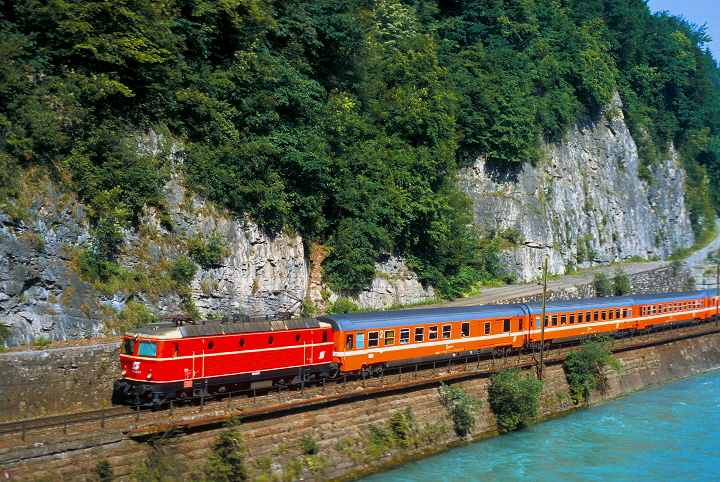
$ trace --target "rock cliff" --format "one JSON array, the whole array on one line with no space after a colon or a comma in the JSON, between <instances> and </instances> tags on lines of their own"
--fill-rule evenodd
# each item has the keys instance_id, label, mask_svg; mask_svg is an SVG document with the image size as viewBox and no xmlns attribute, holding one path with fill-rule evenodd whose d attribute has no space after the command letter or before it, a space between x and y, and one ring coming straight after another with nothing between
<instances>
[{"instance_id":1,"label":"rock cliff","mask_svg":"<svg viewBox=\"0 0 720 482\"><path fill-rule=\"evenodd\" d=\"M570 265L583 266L633 258L664 257L676 249L694 243L684 199L685 175L676 158L668 159L642 180L638 174L639 162L636 146L619 112L573 128L561 143L546 146L544 158L534 166L522 165L508 171L482 159L460 172L459 182L473 201L476 226L485 235L492 229L515 233L503 256L510 270L523 280L538 279L543 258L549 256L551 273L563 273ZM151 276L168 275L162 268L188 249L188 240L196 236L220 236L226 251L218 262L200 266L190 283L189 298L203 316L239 312L256 315L300 311L304 299L320 305L338 298L323 285L300 236L283 232L265 232L246 218L221 211L199 197L189 195L177 168L164 189L168 220L153 208L147 208L138 228L126 230L120 266ZM159 315L181 312L182 297L173 292L115 289L111 294L79 278L76 262L78 251L86 246L92 236L84 206L70 194L59 191L49 180L35 182L26 215L18 219L0 211L0 320L12 333L3 343L10 346L31 342L41 337L53 340L95 336L107 331L108 320L122 311L130 300L140 301ZM386 307L396 303L406 304L434 298L432 287L423 287L415 274L408 270L400 256L394 255L376 264L379 274L370 287L350 297L362 307ZM158 137L152 133L141 138L141 148L159 156ZM175 145L171 155L175 166L182 162L183 150Z\"/></svg>"},{"instance_id":2,"label":"rock cliff","mask_svg":"<svg viewBox=\"0 0 720 482\"><path fill-rule=\"evenodd\" d=\"M651 174L643 180L639 174L640 163L636 145L624 121L619 104L601 119L576 126L558 143L545 146L545 157L534 166L523 164L509 170L496 166L482 158L460 172L460 184L472 199L476 225L481 233L486 235L492 231L510 233L515 245L507 248L503 254L505 265L521 280L539 279L543 259L548 256L550 273L563 274L569 268L624 261L634 257L643 259L664 258L676 250L693 245L693 234L684 200L685 173L675 155L649 170Z\"/></svg>"}]
</instances>

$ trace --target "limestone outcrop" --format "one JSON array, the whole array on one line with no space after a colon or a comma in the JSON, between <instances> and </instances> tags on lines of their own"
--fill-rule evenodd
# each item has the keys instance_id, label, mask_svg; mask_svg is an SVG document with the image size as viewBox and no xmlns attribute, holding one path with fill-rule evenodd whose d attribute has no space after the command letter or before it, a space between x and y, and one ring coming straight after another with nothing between
<instances>
[{"instance_id":1,"label":"limestone outcrop","mask_svg":"<svg viewBox=\"0 0 720 482\"><path fill-rule=\"evenodd\" d=\"M487 235L493 230L499 233L510 233L515 245L506 249L503 254L504 262L519 280L539 279L543 258L549 258L549 273L562 274L569 268L624 261L635 257L645 259L664 258L679 248L690 247L693 243L693 234L684 197L686 175L675 155L650 169L649 176L640 177L638 152L618 105L601 119L573 127L560 143L545 146L545 157L534 165L519 165L514 169L501 168L482 158L460 172L460 184L472 199L476 225L481 234Z\"/></svg>"}]
</instances>

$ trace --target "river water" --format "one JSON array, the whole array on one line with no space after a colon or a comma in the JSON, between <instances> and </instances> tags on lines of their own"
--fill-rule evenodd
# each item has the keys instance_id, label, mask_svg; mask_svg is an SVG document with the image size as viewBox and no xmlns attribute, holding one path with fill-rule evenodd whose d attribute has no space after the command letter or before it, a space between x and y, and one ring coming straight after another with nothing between
<instances>
[{"instance_id":1,"label":"river water","mask_svg":"<svg viewBox=\"0 0 720 482\"><path fill-rule=\"evenodd\" d=\"M602 481L655 480L720 481L720 369L703 374L670 382L620 398L512 433L487 439L397 467L391 470L363 478L363 482L511 481L515 480L532 481Z\"/></svg>"}]
</instances>

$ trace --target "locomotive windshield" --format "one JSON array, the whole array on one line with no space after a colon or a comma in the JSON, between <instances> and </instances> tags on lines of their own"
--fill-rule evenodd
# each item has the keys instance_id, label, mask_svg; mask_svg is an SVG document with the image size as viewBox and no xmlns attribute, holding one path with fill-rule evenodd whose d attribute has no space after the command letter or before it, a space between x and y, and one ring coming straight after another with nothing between
<instances>
[{"instance_id":1,"label":"locomotive windshield","mask_svg":"<svg viewBox=\"0 0 720 482\"><path fill-rule=\"evenodd\" d=\"M122 349L122 353L125 355L132 355L134 352L135 345L136 343L134 339L125 339L123 343Z\"/></svg>"},{"instance_id":2,"label":"locomotive windshield","mask_svg":"<svg viewBox=\"0 0 720 482\"><path fill-rule=\"evenodd\" d=\"M138 352L138 356L155 357L157 350L157 343L153 342L140 342Z\"/></svg>"}]
</instances>

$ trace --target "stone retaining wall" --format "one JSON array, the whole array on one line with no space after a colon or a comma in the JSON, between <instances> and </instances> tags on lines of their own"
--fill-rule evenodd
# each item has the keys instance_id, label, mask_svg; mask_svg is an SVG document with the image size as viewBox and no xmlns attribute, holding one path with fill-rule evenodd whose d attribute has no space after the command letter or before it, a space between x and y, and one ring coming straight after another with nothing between
<instances>
[{"instance_id":1,"label":"stone retaining wall","mask_svg":"<svg viewBox=\"0 0 720 482\"><path fill-rule=\"evenodd\" d=\"M277 479L332 480L351 478L366 472L467 442L457 436L436 388L423 388L400 393L315 409L310 411L243 423L239 428L248 451L245 456L253 478ZM13 480L92 480L92 469L100 459L109 461L118 480L132 480L131 473L141 467L163 467L162 472L177 480L191 480L193 470L200 470L211 451L216 439L227 427L156 440L152 443L132 441L115 434L76 436L73 440L14 448L18 460L12 461L12 455L0 452L0 459L5 461L3 468ZM720 367L720 333L661 345L617 353L626 370L619 373L608 371L605 391L592 394L591 404L671 379L687 376ZM379 453L372 450L371 427L386 427L393 414L404 411L412 408L417 445L406 449L390 448ZM569 391L561 364L547 366L541 412L543 417L556 416L580 408L569 401ZM488 378L481 378L461 383L468 393L485 401L471 438L479 439L497 434L496 424L487 402ZM303 437L315 437L319 442L319 452L314 455L303 455L301 447Z\"/></svg>"},{"instance_id":2,"label":"stone retaining wall","mask_svg":"<svg viewBox=\"0 0 720 482\"><path fill-rule=\"evenodd\" d=\"M101 408L110 405L113 382L119 378L119 345L117 343L27 352L10 352L0 354L0 422L48 414L65 413L83 409Z\"/></svg>"}]
</instances>

